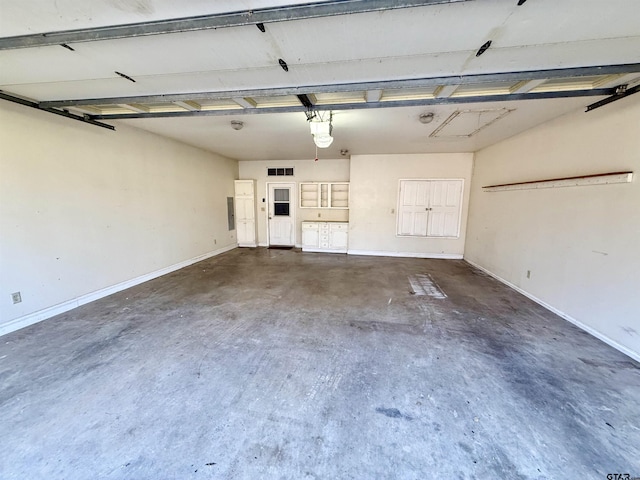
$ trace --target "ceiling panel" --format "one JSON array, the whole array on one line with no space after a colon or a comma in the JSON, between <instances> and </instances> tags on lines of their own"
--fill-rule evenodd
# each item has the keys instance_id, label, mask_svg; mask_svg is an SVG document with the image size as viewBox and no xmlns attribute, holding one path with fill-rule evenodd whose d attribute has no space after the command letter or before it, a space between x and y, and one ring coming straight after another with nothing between
<instances>
[{"instance_id":1,"label":"ceiling panel","mask_svg":"<svg viewBox=\"0 0 640 480\"><path fill-rule=\"evenodd\" d=\"M478 0L452 4L266 24L264 34L253 26L75 44L73 52L58 46L7 51L0 51L0 90L38 100L113 97L327 85L615 64L640 62L640 33L637 29L638 0L619 0L614 8L607 2L531 0L518 7L516 0ZM337 157L342 147L354 153L410 153L444 151L473 151L591 102L597 98L576 98L549 101L505 102L464 107L488 109L515 108L505 122L498 121L466 139L428 137L460 106L416 107L334 112L335 142L323 155ZM236 158L304 158L315 153L304 114L248 115L234 100L201 101L194 95L194 104L106 105L97 109L101 112L145 111L232 110L233 116L221 117L131 120L126 123ZM227 1L109 0L90 2L78 0L0 0L0 35L5 35L126 23L243 10L295 3L288 0ZM318 104L365 103L365 92L355 85L353 92L316 94ZM516 82L459 87L454 97L511 92ZM381 102L415 98L432 99L435 87L383 91ZM536 91L593 86L613 79L588 78L535 85ZM259 107L300 104L296 96L267 98L255 97L244 106L256 101ZM435 121L424 126L416 118L424 112L434 112ZM236 117L246 123L242 131L232 131L228 122ZM475 56L479 46L490 39L494 42L483 55ZM277 64L280 57L288 63L287 73ZM134 83L118 76L116 70L134 78ZM288 139L286 151L281 147L283 135Z\"/></svg>"},{"instance_id":2,"label":"ceiling panel","mask_svg":"<svg viewBox=\"0 0 640 480\"><path fill-rule=\"evenodd\" d=\"M441 52L474 51L486 41L486 36L498 20L506 18L513 7L506 3L489 3L482 8L472 4L481 2L467 2L465 13L459 8L462 4L442 5L312 19L300 21L275 23L266 25L267 33L287 61L293 64L323 63L348 60L432 54Z\"/></svg>"},{"instance_id":3,"label":"ceiling panel","mask_svg":"<svg viewBox=\"0 0 640 480\"><path fill-rule=\"evenodd\" d=\"M508 121L493 124L469 138L435 138L429 137L435 129L460 107L453 105L443 105L432 107L393 108L370 110L334 111L333 122L333 135L335 140L330 148L319 150L319 158L340 158L340 149L347 149L353 154L454 152L466 151L471 152L512 136L526 129L584 106L588 102L579 98L518 102L504 102L492 104L475 104L465 105L464 110L515 109L508 116ZM252 160L278 160L315 158L315 149L304 113L244 115L240 112L236 115L221 117L197 117L166 119L141 119L107 122L116 125L125 124L170 137L233 158ZM426 125L419 122L419 114L433 111L435 115L434 121ZM239 131L232 130L230 120L244 121L244 128ZM287 139L283 148L282 138Z\"/></svg>"},{"instance_id":4,"label":"ceiling panel","mask_svg":"<svg viewBox=\"0 0 640 480\"><path fill-rule=\"evenodd\" d=\"M638 24L640 17L640 3L636 0L617 0L613 2L589 0L530 0L521 7L513 9L512 14L503 24L496 28L492 36L497 46L506 47L575 41L629 37L635 37L639 34Z\"/></svg>"},{"instance_id":5,"label":"ceiling panel","mask_svg":"<svg viewBox=\"0 0 640 480\"><path fill-rule=\"evenodd\" d=\"M484 129L501 120L514 110L503 108L486 108L466 109L457 110L453 113L445 120L431 133L430 137L441 137L468 138L478 134Z\"/></svg>"},{"instance_id":6,"label":"ceiling panel","mask_svg":"<svg viewBox=\"0 0 640 480\"><path fill-rule=\"evenodd\" d=\"M174 0L108 0L104 1L52 0L0 0L0 9L3 13L0 17L0 36L11 36L45 32L133 23L237 11L245 11L268 7L312 3L307 1L281 0L191 0L179 3Z\"/></svg>"}]
</instances>

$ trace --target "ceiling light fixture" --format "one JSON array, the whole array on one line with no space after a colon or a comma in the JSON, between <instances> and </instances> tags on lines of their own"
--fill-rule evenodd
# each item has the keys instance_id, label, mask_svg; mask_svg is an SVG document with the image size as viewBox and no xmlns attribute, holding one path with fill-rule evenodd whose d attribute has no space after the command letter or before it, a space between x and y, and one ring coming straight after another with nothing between
<instances>
[{"instance_id":1,"label":"ceiling light fixture","mask_svg":"<svg viewBox=\"0 0 640 480\"><path fill-rule=\"evenodd\" d=\"M332 130L332 112L329 112L329 117L326 121L319 112L314 112L312 115L308 114L307 116L309 123L310 129L315 145L319 148L327 148L333 143L333 137L331 136Z\"/></svg>"},{"instance_id":2,"label":"ceiling light fixture","mask_svg":"<svg viewBox=\"0 0 640 480\"><path fill-rule=\"evenodd\" d=\"M229 123L231 123L231 127L235 130L240 130L243 128L244 124L242 121L234 120L233 120Z\"/></svg>"},{"instance_id":3,"label":"ceiling light fixture","mask_svg":"<svg viewBox=\"0 0 640 480\"><path fill-rule=\"evenodd\" d=\"M428 113L424 113L419 116L419 121L423 124L427 124L432 122L434 118L434 113L430 112Z\"/></svg>"}]
</instances>

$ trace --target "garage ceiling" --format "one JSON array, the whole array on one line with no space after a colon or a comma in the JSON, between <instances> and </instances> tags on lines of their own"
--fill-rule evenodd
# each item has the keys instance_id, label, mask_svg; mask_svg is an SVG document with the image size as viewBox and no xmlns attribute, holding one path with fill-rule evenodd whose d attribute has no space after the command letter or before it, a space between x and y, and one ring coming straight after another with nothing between
<instances>
[{"instance_id":1,"label":"garage ceiling","mask_svg":"<svg viewBox=\"0 0 640 480\"><path fill-rule=\"evenodd\" d=\"M125 123L237 159L314 159L315 151L299 94L314 102L313 110L332 110L335 142L320 154L321 158L338 158L342 149L354 154L474 151L613 94L619 85L631 89L640 81L640 32L637 27L640 5L636 0L617 0L615 9L606 1L563 0L486 0L405 2L377 0L343 0L311 3L269 0L231 1L110 0L86 2L79 0L0 0L0 88L4 94L30 100L38 107L64 111L116 126ZM470 135L447 135L452 117L464 122ZM177 25L183 29L219 25L215 28L139 36ZM417 121L421 113L434 113L434 121L426 125ZM231 130L230 120L245 122L242 131ZM115 32L131 36L96 41ZM282 21L301 17L303 12L316 12L317 17ZM164 20L199 16L176 23ZM239 26L219 27L233 19ZM478 56L479 49L490 40L490 46ZM125 25L124 30L104 27ZM64 35L41 34L65 31Z\"/></svg>"}]
</instances>

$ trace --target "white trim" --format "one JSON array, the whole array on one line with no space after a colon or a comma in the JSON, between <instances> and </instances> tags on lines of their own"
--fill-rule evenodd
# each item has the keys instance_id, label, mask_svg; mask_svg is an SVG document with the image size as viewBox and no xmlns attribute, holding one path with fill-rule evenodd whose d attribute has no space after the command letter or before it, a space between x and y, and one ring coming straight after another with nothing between
<instances>
[{"instance_id":1,"label":"white trim","mask_svg":"<svg viewBox=\"0 0 640 480\"><path fill-rule=\"evenodd\" d=\"M258 243L258 246L261 247L268 247L269 245L270 244L263 242Z\"/></svg>"},{"instance_id":2,"label":"white trim","mask_svg":"<svg viewBox=\"0 0 640 480\"><path fill-rule=\"evenodd\" d=\"M23 316L9 321L0 325L0 336L4 335L47 319L91 302L159 277L201 261L237 248L237 244L233 244L192 258L146 274L99 290L85 294L70 300Z\"/></svg>"},{"instance_id":3,"label":"white trim","mask_svg":"<svg viewBox=\"0 0 640 480\"><path fill-rule=\"evenodd\" d=\"M595 337L633 359L640 362L640 354L620 344L607 336L554 307L517 286L470 260L464 257L464 261L520 293L555 314Z\"/></svg>"},{"instance_id":4,"label":"white trim","mask_svg":"<svg viewBox=\"0 0 640 480\"><path fill-rule=\"evenodd\" d=\"M383 251L378 251L356 250L350 249L346 252L350 255L376 256L395 257L420 258L445 259L449 259L458 260L463 259L463 254L430 253L403 252Z\"/></svg>"}]
</instances>

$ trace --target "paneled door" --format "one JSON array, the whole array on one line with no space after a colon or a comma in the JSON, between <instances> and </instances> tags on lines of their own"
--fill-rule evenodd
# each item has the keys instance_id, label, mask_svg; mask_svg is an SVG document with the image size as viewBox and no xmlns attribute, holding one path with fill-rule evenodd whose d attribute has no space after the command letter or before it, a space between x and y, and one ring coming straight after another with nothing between
<instances>
[{"instance_id":1,"label":"paneled door","mask_svg":"<svg viewBox=\"0 0 640 480\"><path fill-rule=\"evenodd\" d=\"M268 237L270 246L295 246L295 241L295 183L268 183Z\"/></svg>"},{"instance_id":2,"label":"paneled door","mask_svg":"<svg viewBox=\"0 0 640 480\"><path fill-rule=\"evenodd\" d=\"M427 236L430 188L430 182L426 181L417 181L407 180L401 181L398 214L398 235L405 236Z\"/></svg>"},{"instance_id":3,"label":"paneled door","mask_svg":"<svg viewBox=\"0 0 640 480\"><path fill-rule=\"evenodd\" d=\"M463 189L463 179L426 179L424 180L400 180L400 186L398 206L397 236L432 237L457 238L460 233L461 210Z\"/></svg>"}]
</instances>

